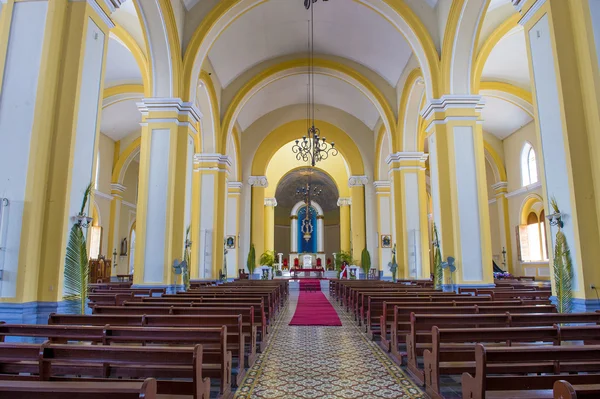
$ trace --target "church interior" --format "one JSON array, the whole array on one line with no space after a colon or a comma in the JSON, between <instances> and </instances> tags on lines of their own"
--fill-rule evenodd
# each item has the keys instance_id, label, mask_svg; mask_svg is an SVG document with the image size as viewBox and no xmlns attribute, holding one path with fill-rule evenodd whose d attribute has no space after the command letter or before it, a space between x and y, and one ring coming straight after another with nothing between
<instances>
[{"instance_id":1,"label":"church interior","mask_svg":"<svg viewBox=\"0 0 600 399\"><path fill-rule=\"evenodd\" d=\"M600 277L600 2L593 0L0 0L0 398L302 398L598 398L600 389Z\"/></svg>"}]
</instances>

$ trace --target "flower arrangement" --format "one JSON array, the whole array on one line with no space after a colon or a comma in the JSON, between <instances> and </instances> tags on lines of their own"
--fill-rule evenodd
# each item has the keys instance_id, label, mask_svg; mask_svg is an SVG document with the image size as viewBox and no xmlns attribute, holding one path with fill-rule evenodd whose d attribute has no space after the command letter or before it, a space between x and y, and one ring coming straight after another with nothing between
<instances>
[{"instance_id":1,"label":"flower arrangement","mask_svg":"<svg viewBox=\"0 0 600 399\"><path fill-rule=\"evenodd\" d=\"M508 272L494 272L493 275L494 279L509 279L514 277Z\"/></svg>"}]
</instances>

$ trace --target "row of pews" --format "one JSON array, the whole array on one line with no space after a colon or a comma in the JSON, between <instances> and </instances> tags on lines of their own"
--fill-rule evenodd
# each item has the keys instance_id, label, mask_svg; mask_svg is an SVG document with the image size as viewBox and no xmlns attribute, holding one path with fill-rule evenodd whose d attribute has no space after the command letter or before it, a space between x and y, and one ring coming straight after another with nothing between
<instances>
[{"instance_id":1,"label":"row of pews","mask_svg":"<svg viewBox=\"0 0 600 399\"><path fill-rule=\"evenodd\" d=\"M511 398L600 398L600 312L560 314L550 300L551 290L549 283L532 281L498 281L495 288L462 288L458 293L435 290L430 281L406 280L397 283L359 280L331 280L330 295L351 314L358 326L399 364L405 366L416 382L424 386L427 394L432 398L445 398L444 394L454 394L450 385L459 378L463 397L477 399L502 397Z\"/></svg>"},{"instance_id":2,"label":"row of pews","mask_svg":"<svg viewBox=\"0 0 600 399\"><path fill-rule=\"evenodd\" d=\"M130 283L95 284L90 287L89 302L91 314L81 315L51 313L47 325L29 325L0 323L0 397L21 398L140 398L155 398L161 395L187 395L196 399L232 398L232 389L239 385L270 337L269 328L288 298L289 288L287 281L260 281L241 280L219 285L194 281L189 291L169 294L163 289L132 288Z\"/></svg>"}]
</instances>

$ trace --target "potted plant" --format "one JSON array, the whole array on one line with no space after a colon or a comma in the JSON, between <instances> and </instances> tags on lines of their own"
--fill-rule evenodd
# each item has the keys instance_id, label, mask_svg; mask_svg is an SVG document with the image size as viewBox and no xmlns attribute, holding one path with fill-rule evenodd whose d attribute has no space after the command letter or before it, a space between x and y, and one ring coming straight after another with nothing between
<instances>
[{"instance_id":1,"label":"potted plant","mask_svg":"<svg viewBox=\"0 0 600 399\"><path fill-rule=\"evenodd\" d=\"M64 272L64 298L75 313L85 314L86 303L88 291L89 275L89 263L86 240L83 230L83 224L81 216L85 217L85 209L91 190L91 182L85 190L80 212L78 216L77 221L72 227L70 231L66 252Z\"/></svg>"},{"instance_id":2,"label":"potted plant","mask_svg":"<svg viewBox=\"0 0 600 399\"><path fill-rule=\"evenodd\" d=\"M273 269L273 266L275 262L275 252L270 250L266 250L268 251L263 252L260 257L259 260L260 266L267 266Z\"/></svg>"},{"instance_id":3,"label":"potted plant","mask_svg":"<svg viewBox=\"0 0 600 399\"><path fill-rule=\"evenodd\" d=\"M361 266L366 280L368 277L371 266L371 259L369 251L365 248L364 248L361 254Z\"/></svg>"},{"instance_id":4,"label":"potted plant","mask_svg":"<svg viewBox=\"0 0 600 399\"><path fill-rule=\"evenodd\" d=\"M247 263L247 267L250 275L250 279L253 276L256 264L256 259L254 243L253 245L252 243L248 254Z\"/></svg>"},{"instance_id":5,"label":"potted plant","mask_svg":"<svg viewBox=\"0 0 600 399\"><path fill-rule=\"evenodd\" d=\"M339 275L342 271L342 265L345 261L350 266L353 262L352 255L350 252L346 251L339 251L335 256L335 269L338 273L338 277L339 279Z\"/></svg>"}]
</instances>

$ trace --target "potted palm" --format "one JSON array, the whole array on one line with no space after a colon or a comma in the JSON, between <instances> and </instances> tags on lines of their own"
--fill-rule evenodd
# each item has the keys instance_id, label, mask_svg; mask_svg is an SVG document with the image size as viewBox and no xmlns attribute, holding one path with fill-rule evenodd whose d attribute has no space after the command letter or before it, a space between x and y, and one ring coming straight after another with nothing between
<instances>
[{"instance_id":1,"label":"potted palm","mask_svg":"<svg viewBox=\"0 0 600 399\"><path fill-rule=\"evenodd\" d=\"M85 190L80 212L76 217L77 221L71 228L67 245L66 252L64 272L64 298L74 313L85 314L87 294L88 294L89 266L89 261L87 253L87 246L83 228L88 225L83 221L85 218L85 210L91 190L91 184L89 184Z\"/></svg>"},{"instance_id":2,"label":"potted palm","mask_svg":"<svg viewBox=\"0 0 600 399\"><path fill-rule=\"evenodd\" d=\"M275 262L275 252L270 250L266 250L268 251L263 252L259 258L259 262L261 266L267 266L273 269L273 266Z\"/></svg>"}]
</instances>

